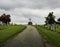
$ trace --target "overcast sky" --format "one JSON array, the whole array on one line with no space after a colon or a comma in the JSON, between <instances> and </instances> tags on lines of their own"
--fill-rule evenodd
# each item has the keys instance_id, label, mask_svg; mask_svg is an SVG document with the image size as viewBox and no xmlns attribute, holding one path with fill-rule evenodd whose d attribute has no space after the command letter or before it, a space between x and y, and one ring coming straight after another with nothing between
<instances>
[{"instance_id":1,"label":"overcast sky","mask_svg":"<svg viewBox=\"0 0 60 47\"><path fill-rule=\"evenodd\" d=\"M32 22L36 24L36 23L39 24L44 24L45 18L48 14L48 13L53 11L55 16L56 16L56 18L57 20L60 16L60 0L0 0L0 15L4 14L2 13L10 14L11 16L11 23L15 23L20 24L18 23L22 24L20 23L24 24L28 23L30 17L32 20Z\"/></svg>"}]
</instances>

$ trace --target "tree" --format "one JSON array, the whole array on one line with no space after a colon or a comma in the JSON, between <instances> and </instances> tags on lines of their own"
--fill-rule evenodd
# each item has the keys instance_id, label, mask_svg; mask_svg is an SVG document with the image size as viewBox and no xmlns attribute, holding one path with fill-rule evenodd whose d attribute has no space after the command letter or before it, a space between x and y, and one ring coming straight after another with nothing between
<instances>
[{"instance_id":1,"label":"tree","mask_svg":"<svg viewBox=\"0 0 60 47\"><path fill-rule=\"evenodd\" d=\"M9 24L10 21L11 23L10 15L8 14L7 16L4 12L4 14L0 16L0 20L2 23Z\"/></svg>"},{"instance_id":2,"label":"tree","mask_svg":"<svg viewBox=\"0 0 60 47\"><path fill-rule=\"evenodd\" d=\"M54 12L48 14L48 23L50 24L54 24L55 22L55 15L54 17L53 13Z\"/></svg>"},{"instance_id":3,"label":"tree","mask_svg":"<svg viewBox=\"0 0 60 47\"><path fill-rule=\"evenodd\" d=\"M5 16L5 20L6 22L4 23L9 24L10 21L11 23L10 15L9 14Z\"/></svg>"},{"instance_id":4,"label":"tree","mask_svg":"<svg viewBox=\"0 0 60 47\"><path fill-rule=\"evenodd\" d=\"M48 22L49 18L47 17L45 17L46 21L45 22L47 26Z\"/></svg>"},{"instance_id":5,"label":"tree","mask_svg":"<svg viewBox=\"0 0 60 47\"><path fill-rule=\"evenodd\" d=\"M46 18L45 16L46 20L46 24L47 24L49 29L52 30L52 28L55 23L55 15L54 17L53 12L50 12Z\"/></svg>"},{"instance_id":6,"label":"tree","mask_svg":"<svg viewBox=\"0 0 60 47\"><path fill-rule=\"evenodd\" d=\"M60 23L60 18L58 18L58 22Z\"/></svg>"},{"instance_id":7,"label":"tree","mask_svg":"<svg viewBox=\"0 0 60 47\"><path fill-rule=\"evenodd\" d=\"M58 25L60 25L60 18L57 19L58 22L55 23Z\"/></svg>"}]
</instances>

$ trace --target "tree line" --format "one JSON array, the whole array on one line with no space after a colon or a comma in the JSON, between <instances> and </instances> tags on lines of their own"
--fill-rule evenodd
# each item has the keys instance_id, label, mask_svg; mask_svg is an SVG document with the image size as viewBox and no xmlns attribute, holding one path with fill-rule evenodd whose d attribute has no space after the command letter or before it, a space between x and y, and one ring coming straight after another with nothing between
<instances>
[{"instance_id":1,"label":"tree line","mask_svg":"<svg viewBox=\"0 0 60 47\"><path fill-rule=\"evenodd\" d=\"M10 14L8 14L6 15L5 13L1 15L0 18L0 23L5 24L10 24L11 20L10 18Z\"/></svg>"}]
</instances>

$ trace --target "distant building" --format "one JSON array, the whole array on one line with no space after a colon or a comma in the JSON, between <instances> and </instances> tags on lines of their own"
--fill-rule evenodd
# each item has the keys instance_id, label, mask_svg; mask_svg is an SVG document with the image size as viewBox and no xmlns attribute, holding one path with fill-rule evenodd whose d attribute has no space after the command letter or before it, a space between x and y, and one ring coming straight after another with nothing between
<instances>
[{"instance_id":1,"label":"distant building","mask_svg":"<svg viewBox=\"0 0 60 47\"><path fill-rule=\"evenodd\" d=\"M28 26L29 25L33 25L32 20L31 22L31 18L29 18Z\"/></svg>"}]
</instances>

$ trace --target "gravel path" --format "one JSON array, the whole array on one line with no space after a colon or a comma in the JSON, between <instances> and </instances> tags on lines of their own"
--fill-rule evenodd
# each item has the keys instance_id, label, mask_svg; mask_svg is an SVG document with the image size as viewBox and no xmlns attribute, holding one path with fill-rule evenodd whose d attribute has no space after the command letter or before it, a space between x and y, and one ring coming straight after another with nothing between
<instances>
[{"instance_id":1,"label":"gravel path","mask_svg":"<svg viewBox=\"0 0 60 47\"><path fill-rule=\"evenodd\" d=\"M40 35L35 27L31 26L27 26L27 28L22 32L12 39L6 43L3 47L44 47L43 42Z\"/></svg>"}]
</instances>

